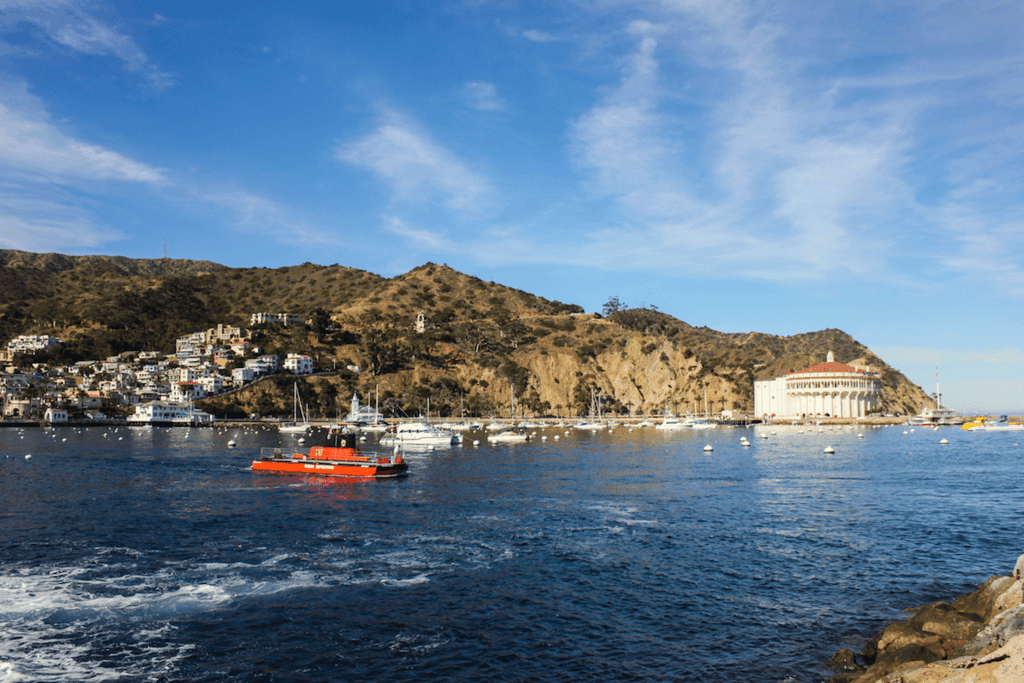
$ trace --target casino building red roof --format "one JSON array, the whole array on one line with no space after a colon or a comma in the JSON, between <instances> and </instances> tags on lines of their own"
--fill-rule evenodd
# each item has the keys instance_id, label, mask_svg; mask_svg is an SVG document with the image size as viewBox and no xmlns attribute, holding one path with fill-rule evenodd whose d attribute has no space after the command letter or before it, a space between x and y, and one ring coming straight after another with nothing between
<instances>
[{"instance_id":1,"label":"casino building red roof","mask_svg":"<svg viewBox=\"0 0 1024 683\"><path fill-rule=\"evenodd\" d=\"M796 371L796 373L849 373L870 374L865 370L837 362L833 361L818 364L805 369Z\"/></svg>"}]
</instances>

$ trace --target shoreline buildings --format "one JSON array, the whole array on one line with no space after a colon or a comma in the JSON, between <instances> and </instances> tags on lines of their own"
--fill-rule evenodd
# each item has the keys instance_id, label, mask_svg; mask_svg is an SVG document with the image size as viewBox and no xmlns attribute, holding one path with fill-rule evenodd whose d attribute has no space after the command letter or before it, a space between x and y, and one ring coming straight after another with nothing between
<instances>
[{"instance_id":1,"label":"shoreline buildings","mask_svg":"<svg viewBox=\"0 0 1024 683\"><path fill-rule=\"evenodd\" d=\"M754 381L755 415L764 419L779 418L836 417L853 418L864 417L871 411L877 410L881 394L881 381L879 373L836 362L833 353L829 350L826 362L770 380Z\"/></svg>"}]
</instances>

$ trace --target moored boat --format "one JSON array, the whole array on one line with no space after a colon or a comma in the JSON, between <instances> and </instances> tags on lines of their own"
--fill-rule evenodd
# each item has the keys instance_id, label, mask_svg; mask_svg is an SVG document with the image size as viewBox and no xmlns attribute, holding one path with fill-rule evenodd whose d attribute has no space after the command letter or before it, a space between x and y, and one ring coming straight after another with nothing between
<instances>
[{"instance_id":1,"label":"moored boat","mask_svg":"<svg viewBox=\"0 0 1024 683\"><path fill-rule=\"evenodd\" d=\"M1024 424L1010 422L1007 416L1003 415L996 421L989 420L988 418L982 417L962 425L962 429L968 431L1024 431Z\"/></svg>"},{"instance_id":2,"label":"moored boat","mask_svg":"<svg viewBox=\"0 0 1024 683\"><path fill-rule=\"evenodd\" d=\"M309 431L310 426L307 415L303 410L299 400L299 395L297 381L294 385L293 414L293 421L278 425L278 430L283 433L296 433L303 434ZM298 422L301 415L302 421Z\"/></svg>"},{"instance_id":3,"label":"moored boat","mask_svg":"<svg viewBox=\"0 0 1024 683\"><path fill-rule=\"evenodd\" d=\"M390 429L380 438L380 444L384 446L400 446L404 448L425 448L437 446L453 446L461 443L461 436L451 432L438 429L425 421L421 421L399 424L394 430Z\"/></svg>"},{"instance_id":4,"label":"moored boat","mask_svg":"<svg viewBox=\"0 0 1024 683\"><path fill-rule=\"evenodd\" d=\"M963 425L966 419L956 411L943 407L941 403L942 394L939 389L938 372L937 368L936 373L936 391L933 395L935 402L935 407L923 407L920 413L908 419L907 424L917 426L950 426Z\"/></svg>"},{"instance_id":5,"label":"moored boat","mask_svg":"<svg viewBox=\"0 0 1024 683\"><path fill-rule=\"evenodd\" d=\"M147 403L136 405L134 414L127 417L128 426L189 426L208 425L212 424L215 418L211 415L195 408L191 402L186 403L167 401L152 401Z\"/></svg>"},{"instance_id":6,"label":"moored boat","mask_svg":"<svg viewBox=\"0 0 1024 683\"><path fill-rule=\"evenodd\" d=\"M671 431L691 428L693 424L689 418L685 419L681 419L670 410L666 408L663 412L663 417L662 422L654 425L657 430L666 430Z\"/></svg>"},{"instance_id":7,"label":"moored boat","mask_svg":"<svg viewBox=\"0 0 1024 683\"><path fill-rule=\"evenodd\" d=\"M343 446L314 446L306 453L287 452L279 448L262 448L260 459L252 462L252 471L282 474L367 478L384 478L401 476L407 473L408 467L401 455L397 453L390 456L372 455L363 455L356 446L354 435L347 434Z\"/></svg>"},{"instance_id":8,"label":"moored boat","mask_svg":"<svg viewBox=\"0 0 1024 683\"><path fill-rule=\"evenodd\" d=\"M490 442L498 442L521 443L527 441L530 437L526 434L520 433L508 430L488 435L487 440Z\"/></svg>"}]
</instances>

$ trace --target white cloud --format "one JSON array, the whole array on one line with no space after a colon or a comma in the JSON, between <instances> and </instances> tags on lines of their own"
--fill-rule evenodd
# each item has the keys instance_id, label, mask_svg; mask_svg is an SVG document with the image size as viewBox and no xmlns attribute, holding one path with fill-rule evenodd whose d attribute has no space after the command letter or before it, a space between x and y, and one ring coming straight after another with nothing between
<instances>
[{"instance_id":1,"label":"white cloud","mask_svg":"<svg viewBox=\"0 0 1024 683\"><path fill-rule=\"evenodd\" d=\"M123 239L122 233L96 224L85 210L76 205L70 193L63 193L48 185L41 186L8 181L0 181L0 247L40 252L61 251L65 253L94 248L108 242Z\"/></svg>"},{"instance_id":2,"label":"white cloud","mask_svg":"<svg viewBox=\"0 0 1024 683\"><path fill-rule=\"evenodd\" d=\"M1024 363L1024 350L1009 348L985 353L970 352L959 356L958 360L965 362L979 362L997 364Z\"/></svg>"},{"instance_id":3,"label":"white cloud","mask_svg":"<svg viewBox=\"0 0 1024 683\"><path fill-rule=\"evenodd\" d=\"M43 251L93 248L125 236L99 224L90 216L106 194L117 194L125 184L149 190L161 199L180 203L195 212L201 203L228 214L228 224L248 232L258 232L285 243L297 241L332 246L349 246L281 204L243 189L202 187L170 178L168 170L157 168L110 149L76 138L50 121L50 117L39 99L29 93L25 82L0 74L0 236L5 247Z\"/></svg>"},{"instance_id":4,"label":"white cloud","mask_svg":"<svg viewBox=\"0 0 1024 683\"><path fill-rule=\"evenodd\" d=\"M116 180L148 184L159 184L166 181L165 171L134 160L115 151L77 139L68 135L49 122L49 118L40 101L28 93L25 83L0 74L0 167L4 167L11 173L23 176L35 176L43 180L55 182Z\"/></svg>"},{"instance_id":5,"label":"white cloud","mask_svg":"<svg viewBox=\"0 0 1024 683\"><path fill-rule=\"evenodd\" d=\"M524 37L534 42L551 42L559 40L557 37L549 33L534 29L528 29L523 32Z\"/></svg>"},{"instance_id":6,"label":"white cloud","mask_svg":"<svg viewBox=\"0 0 1024 683\"><path fill-rule=\"evenodd\" d=\"M920 104L893 88L883 99L846 100L830 78L808 78L802 61L780 54L785 30L750 11L743 2L666 2L626 4L647 9L655 21L635 21L627 27L638 48L622 62L622 80L573 124L572 137L578 160L593 173L592 190L614 199L621 227L592 232L594 256L603 262L621 262L623 254L635 253L642 266L732 273L736 262L744 263L744 276L786 280L819 278L839 269L872 280L891 281L887 260L898 256L890 223L893 211L919 217L913 194L900 175L911 143L910 123ZM669 81L682 61L688 79ZM664 78L660 62L671 61L674 70ZM633 249L638 240L648 243L644 249Z\"/></svg>"},{"instance_id":7,"label":"white cloud","mask_svg":"<svg viewBox=\"0 0 1024 683\"><path fill-rule=\"evenodd\" d=\"M29 23L42 30L54 41L81 53L115 57L122 61L128 70L145 75L155 87L162 88L172 85L173 77L149 63L148 57L138 46L132 38L82 10L80 3L57 0L28 1L24 0L2 0L0 4L0 32L16 28L21 23Z\"/></svg>"},{"instance_id":8,"label":"white cloud","mask_svg":"<svg viewBox=\"0 0 1024 683\"><path fill-rule=\"evenodd\" d=\"M390 216L385 219L385 229L392 233L407 238L412 246L416 248L450 252L454 250L454 246L441 234L425 230L410 227L404 220L395 216Z\"/></svg>"},{"instance_id":9,"label":"white cloud","mask_svg":"<svg viewBox=\"0 0 1024 683\"><path fill-rule=\"evenodd\" d=\"M229 211L230 222L238 230L248 233L255 232L275 239L283 243L303 243L336 247L351 247L351 244L333 234L321 229L311 222L295 215L294 211L280 203L239 188L202 189L192 188L185 192L188 201L199 200L219 209Z\"/></svg>"},{"instance_id":10,"label":"white cloud","mask_svg":"<svg viewBox=\"0 0 1024 683\"><path fill-rule=\"evenodd\" d=\"M90 220L84 218L76 220L27 220L23 217L0 212L0 225L4 226L0 234L0 248L15 249L36 252L49 252L72 253L84 249L94 249L106 243L124 238L121 233L94 225Z\"/></svg>"},{"instance_id":11,"label":"white cloud","mask_svg":"<svg viewBox=\"0 0 1024 683\"><path fill-rule=\"evenodd\" d=\"M482 111L498 111L504 109L506 105L504 100L498 95L496 87L493 83L483 82L467 82L463 88L463 94L466 98L469 105L475 109Z\"/></svg>"},{"instance_id":12,"label":"white cloud","mask_svg":"<svg viewBox=\"0 0 1024 683\"><path fill-rule=\"evenodd\" d=\"M397 200L408 202L419 202L440 196L450 209L464 210L480 209L484 199L490 192L490 185L485 178L472 171L453 154L408 120L394 113L388 113L383 123L361 139L338 146L335 151L336 158L370 170L390 185Z\"/></svg>"}]
</instances>

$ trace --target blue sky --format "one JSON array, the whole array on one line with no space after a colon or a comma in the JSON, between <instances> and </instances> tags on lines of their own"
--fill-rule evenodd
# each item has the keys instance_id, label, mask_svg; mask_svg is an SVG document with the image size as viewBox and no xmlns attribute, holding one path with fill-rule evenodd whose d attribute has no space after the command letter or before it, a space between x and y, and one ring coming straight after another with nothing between
<instances>
[{"instance_id":1,"label":"blue sky","mask_svg":"<svg viewBox=\"0 0 1024 683\"><path fill-rule=\"evenodd\" d=\"M235 267L339 263L391 277L428 261L595 311L613 294L632 306L652 305L698 327L788 335L827 328L843 329L931 392L938 366L946 405L962 410L1024 413L1024 211L1024 4L1017 2L772 2L656 0L533 2L466 0L299 3L28 2L0 0L0 247L42 252L161 257L207 259Z\"/></svg>"}]
</instances>

